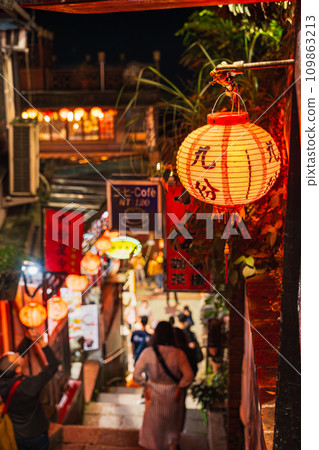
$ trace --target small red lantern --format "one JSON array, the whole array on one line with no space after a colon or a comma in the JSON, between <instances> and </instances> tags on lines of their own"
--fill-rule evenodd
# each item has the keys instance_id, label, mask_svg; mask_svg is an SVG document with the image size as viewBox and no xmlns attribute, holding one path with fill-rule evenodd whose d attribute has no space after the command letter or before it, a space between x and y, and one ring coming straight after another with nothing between
<instances>
[{"instance_id":1,"label":"small red lantern","mask_svg":"<svg viewBox=\"0 0 319 450\"><path fill-rule=\"evenodd\" d=\"M19 312L19 318L22 324L30 328L35 328L40 326L46 319L47 315L45 307L41 304L37 302L31 302L24 306L23 306Z\"/></svg>"},{"instance_id":2,"label":"small red lantern","mask_svg":"<svg viewBox=\"0 0 319 450\"><path fill-rule=\"evenodd\" d=\"M103 235L102 237L98 239L95 243L95 246L99 252L104 252L108 250L112 247L112 244L110 238L106 237Z\"/></svg>"},{"instance_id":3,"label":"small red lantern","mask_svg":"<svg viewBox=\"0 0 319 450\"><path fill-rule=\"evenodd\" d=\"M85 290L88 286L89 282L87 277L84 275L68 275L66 279L66 286L70 289L77 292L81 292Z\"/></svg>"},{"instance_id":4,"label":"small red lantern","mask_svg":"<svg viewBox=\"0 0 319 450\"><path fill-rule=\"evenodd\" d=\"M87 252L81 261L81 267L87 272L94 272L101 264L100 258L98 255L94 254L91 252Z\"/></svg>"},{"instance_id":5,"label":"small red lantern","mask_svg":"<svg viewBox=\"0 0 319 450\"><path fill-rule=\"evenodd\" d=\"M263 128L249 122L248 112L224 113L208 114L208 124L190 133L182 143L177 154L177 170L181 183L192 196L204 202L213 204L222 211L235 211L244 205L254 202L266 194L274 184L280 172L281 160L281 155L273 139Z\"/></svg>"},{"instance_id":6,"label":"small red lantern","mask_svg":"<svg viewBox=\"0 0 319 450\"><path fill-rule=\"evenodd\" d=\"M49 299L47 303L48 315L49 318L55 321L58 321L64 318L68 313L68 304L58 296L54 296L50 299Z\"/></svg>"}]
</instances>

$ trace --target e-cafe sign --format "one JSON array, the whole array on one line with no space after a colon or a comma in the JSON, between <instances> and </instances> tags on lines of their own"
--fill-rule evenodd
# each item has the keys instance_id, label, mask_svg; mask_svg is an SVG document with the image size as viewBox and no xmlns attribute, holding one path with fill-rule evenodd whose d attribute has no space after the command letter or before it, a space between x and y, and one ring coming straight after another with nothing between
<instances>
[{"instance_id":1,"label":"e-cafe sign","mask_svg":"<svg viewBox=\"0 0 319 450\"><path fill-rule=\"evenodd\" d=\"M155 222L156 214L162 212L161 189L160 182L152 181L130 180L126 181L120 180L111 180L107 185L107 209L109 213L109 228L119 230L128 230L134 228L139 229L139 234L147 233L154 230L159 226Z\"/></svg>"}]
</instances>

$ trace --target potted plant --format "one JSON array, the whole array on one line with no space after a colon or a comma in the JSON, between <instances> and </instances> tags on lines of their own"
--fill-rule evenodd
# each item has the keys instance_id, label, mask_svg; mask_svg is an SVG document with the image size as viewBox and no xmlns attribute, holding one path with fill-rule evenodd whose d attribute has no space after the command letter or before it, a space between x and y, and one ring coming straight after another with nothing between
<instances>
[{"instance_id":1,"label":"potted plant","mask_svg":"<svg viewBox=\"0 0 319 450\"><path fill-rule=\"evenodd\" d=\"M208 432L209 448L212 450L217 449L222 450L227 448L225 425L228 377L227 368L223 365L220 371L208 373L204 379L193 385L191 390L193 398L201 405L201 410L203 413L208 424Z\"/></svg>"},{"instance_id":2,"label":"potted plant","mask_svg":"<svg viewBox=\"0 0 319 450\"><path fill-rule=\"evenodd\" d=\"M0 248L0 300L13 300L15 297L20 275L20 270L23 259L23 253L18 251L12 246L8 246Z\"/></svg>"}]
</instances>

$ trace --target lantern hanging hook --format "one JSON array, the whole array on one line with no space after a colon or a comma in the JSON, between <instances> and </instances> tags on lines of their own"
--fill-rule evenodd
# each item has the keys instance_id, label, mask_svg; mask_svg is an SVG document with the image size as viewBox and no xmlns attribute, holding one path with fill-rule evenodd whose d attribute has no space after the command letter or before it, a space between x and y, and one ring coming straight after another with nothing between
<instances>
[{"instance_id":1,"label":"lantern hanging hook","mask_svg":"<svg viewBox=\"0 0 319 450\"><path fill-rule=\"evenodd\" d=\"M212 76L213 80L210 84L212 85L216 83L221 84L225 89L225 94L231 98L232 103L232 107L238 108L238 100L236 94L238 94L238 86L234 79L236 73L230 71L225 69L225 71L215 69L209 73ZM217 67L222 67L228 64L224 61Z\"/></svg>"},{"instance_id":2,"label":"lantern hanging hook","mask_svg":"<svg viewBox=\"0 0 319 450\"><path fill-rule=\"evenodd\" d=\"M245 112L247 112L247 109L244 101L240 94L237 91L235 94L234 92L234 97L239 98L241 101L244 107ZM214 113L215 108L219 100L222 96L227 95L226 91L225 93L224 91L223 93L219 95L219 96L216 100L214 105L212 109L212 113ZM238 100L237 99L236 105L237 103L238 113L239 114L240 112L240 108Z\"/></svg>"}]
</instances>

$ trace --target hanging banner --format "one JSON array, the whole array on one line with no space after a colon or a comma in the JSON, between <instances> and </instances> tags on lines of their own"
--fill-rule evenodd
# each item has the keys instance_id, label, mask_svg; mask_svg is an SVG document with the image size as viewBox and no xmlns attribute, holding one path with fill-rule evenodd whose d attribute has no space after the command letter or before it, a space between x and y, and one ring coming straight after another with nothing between
<instances>
[{"instance_id":1,"label":"hanging banner","mask_svg":"<svg viewBox=\"0 0 319 450\"><path fill-rule=\"evenodd\" d=\"M188 263L190 256L187 251L188 245L192 242L181 237L183 242L181 246L185 249L175 250L173 243L173 239L167 239L175 228L172 218L167 214L172 213L180 220L185 214L185 205L178 200L185 190L182 185L169 185L166 195L166 210L165 214L166 230L166 263L165 286L165 290L170 291L192 291L207 292L211 291L210 278L210 274L204 272L202 263L194 264L194 268ZM188 206L188 212L192 212Z\"/></svg>"},{"instance_id":2,"label":"hanging banner","mask_svg":"<svg viewBox=\"0 0 319 450\"><path fill-rule=\"evenodd\" d=\"M109 225L110 229L120 230L124 232L129 231L134 234L149 234L150 231L154 231L159 229L161 222L159 215L154 215L162 211L161 192L161 186L159 182L144 180L146 181L136 180L111 180L107 185L107 207L109 215Z\"/></svg>"},{"instance_id":3,"label":"hanging banner","mask_svg":"<svg viewBox=\"0 0 319 450\"><path fill-rule=\"evenodd\" d=\"M82 252L81 248L83 237L84 217L81 213L63 208L62 210L50 209L46 209L45 222L45 270L51 272L65 272L71 274L80 274L80 264L82 256Z\"/></svg>"}]
</instances>

